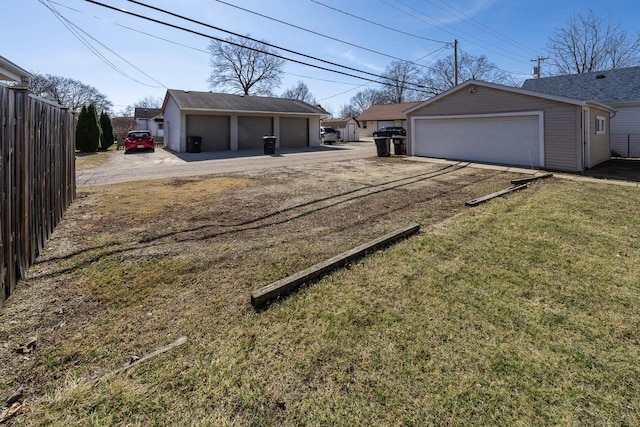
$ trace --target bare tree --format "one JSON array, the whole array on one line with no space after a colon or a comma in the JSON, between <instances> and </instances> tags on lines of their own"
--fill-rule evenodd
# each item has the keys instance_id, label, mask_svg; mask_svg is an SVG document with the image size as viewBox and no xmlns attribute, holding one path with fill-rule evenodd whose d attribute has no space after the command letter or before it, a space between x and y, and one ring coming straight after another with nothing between
<instances>
[{"instance_id":1,"label":"bare tree","mask_svg":"<svg viewBox=\"0 0 640 427\"><path fill-rule=\"evenodd\" d=\"M386 68L384 73L382 74L384 78L383 83L382 95L384 103L400 103L414 101L421 98L421 93L415 89L419 82L419 71L416 65L409 62L396 60L390 63Z\"/></svg>"},{"instance_id":2,"label":"bare tree","mask_svg":"<svg viewBox=\"0 0 640 427\"><path fill-rule=\"evenodd\" d=\"M115 139L122 141L126 136L128 131L136 129L136 120L134 119L132 114L131 116L117 117L113 117L111 120L114 135Z\"/></svg>"},{"instance_id":3,"label":"bare tree","mask_svg":"<svg viewBox=\"0 0 640 427\"><path fill-rule=\"evenodd\" d=\"M371 106L377 104L383 104L383 95L381 91L376 89L369 88L362 91L358 92L350 98L349 109L352 113L356 113L353 116L355 117L361 114L365 110ZM343 115L343 117L347 117L347 115Z\"/></svg>"},{"instance_id":4,"label":"bare tree","mask_svg":"<svg viewBox=\"0 0 640 427\"><path fill-rule=\"evenodd\" d=\"M30 91L37 96L54 102L74 110L79 110L82 106L94 104L98 111L110 111L113 104L108 100L107 96L99 92L96 88L73 79L64 77L47 74L45 75L35 73L29 87Z\"/></svg>"},{"instance_id":5,"label":"bare tree","mask_svg":"<svg viewBox=\"0 0 640 427\"><path fill-rule=\"evenodd\" d=\"M609 69L621 68L638 65L640 61L638 53L640 46L640 35L630 36L621 26L620 22L614 22L610 15L600 17L590 8L586 16L578 15L573 15L562 28L557 29L547 42L547 50L555 73L562 75L566 74L585 73Z\"/></svg>"},{"instance_id":6,"label":"bare tree","mask_svg":"<svg viewBox=\"0 0 640 427\"><path fill-rule=\"evenodd\" d=\"M354 117L354 118L361 114L363 110L356 109L356 107L352 104L346 104L341 107L340 112L340 117Z\"/></svg>"},{"instance_id":7,"label":"bare tree","mask_svg":"<svg viewBox=\"0 0 640 427\"><path fill-rule=\"evenodd\" d=\"M285 61L272 55L276 52L263 43L247 39L229 37L226 42L213 40L208 48L212 56L211 61L212 71L208 80L212 89L250 95L271 95L274 89L280 85L282 71Z\"/></svg>"},{"instance_id":8,"label":"bare tree","mask_svg":"<svg viewBox=\"0 0 640 427\"><path fill-rule=\"evenodd\" d=\"M163 103L163 99L151 96L148 96L134 103L133 106L135 108L161 108Z\"/></svg>"},{"instance_id":9,"label":"bare tree","mask_svg":"<svg viewBox=\"0 0 640 427\"><path fill-rule=\"evenodd\" d=\"M309 89L305 83L299 80L295 86L290 88L286 90L281 96L282 98L295 99L303 101L309 104L315 105L317 103L314 97L310 92Z\"/></svg>"},{"instance_id":10,"label":"bare tree","mask_svg":"<svg viewBox=\"0 0 640 427\"><path fill-rule=\"evenodd\" d=\"M459 56L458 65L458 77L459 81L463 81L471 79L489 82L516 86L517 84L509 74L497 68L495 64L491 63L485 55L475 56L463 53ZM449 56L436 62L423 77L422 82L429 94L434 96L455 87L454 62L453 56Z\"/></svg>"},{"instance_id":11,"label":"bare tree","mask_svg":"<svg viewBox=\"0 0 640 427\"><path fill-rule=\"evenodd\" d=\"M119 116L128 117L133 117L135 112L135 108L161 108L163 103L163 99L151 96L146 96L146 97L138 101L133 104L127 106L123 109L119 111Z\"/></svg>"}]
</instances>

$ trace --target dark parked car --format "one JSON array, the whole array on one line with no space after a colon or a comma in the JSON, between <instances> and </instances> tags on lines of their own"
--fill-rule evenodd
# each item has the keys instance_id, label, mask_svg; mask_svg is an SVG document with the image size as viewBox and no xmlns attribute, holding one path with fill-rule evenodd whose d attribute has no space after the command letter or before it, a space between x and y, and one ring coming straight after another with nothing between
<instances>
[{"instance_id":1,"label":"dark parked car","mask_svg":"<svg viewBox=\"0 0 640 427\"><path fill-rule=\"evenodd\" d=\"M155 144L154 139L149 130L137 130L128 132L126 139L124 144L125 154L131 151L141 149L150 149L151 151L155 151Z\"/></svg>"},{"instance_id":2,"label":"dark parked car","mask_svg":"<svg viewBox=\"0 0 640 427\"><path fill-rule=\"evenodd\" d=\"M400 127L383 127L372 133L374 137L390 137L394 135L406 136L406 131L404 128Z\"/></svg>"}]
</instances>

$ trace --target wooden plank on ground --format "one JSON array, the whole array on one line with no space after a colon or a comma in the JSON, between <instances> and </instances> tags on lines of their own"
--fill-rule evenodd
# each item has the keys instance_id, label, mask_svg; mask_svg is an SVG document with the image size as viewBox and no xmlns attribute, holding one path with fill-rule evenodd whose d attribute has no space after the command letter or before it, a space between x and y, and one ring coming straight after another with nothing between
<instances>
[{"instance_id":1,"label":"wooden plank on ground","mask_svg":"<svg viewBox=\"0 0 640 427\"><path fill-rule=\"evenodd\" d=\"M553 175L552 173L549 173L541 175L525 178L519 179L515 179L511 181L512 184L517 185L528 183L552 177Z\"/></svg>"},{"instance_id":2,"label":"wooden plank on ground","mask_svg":"<svg viewBox=\"0 0 640 427\"><path fill-rule=\"evenodd\" d=\"M361 257L367 253L387 246L401 239L405 238L418 232L421 227L417 224L413 224L393 232L343 253L299 272L277 281L271 284L253 291L251 295L251 303L254 308L260 308L272 300L278 297L289 293L295 290L304 284L318 279L323 276L333 271L342 267L352 261Z\"/></svg>"},{"instance_id":3,"label":"wooden plank on ground","mask_svg":"<svg viewBox=\"0 0 640 427\"><path fill-rule=\"evenodd\" d=\"M516 191L523 189L528 187L528 184L520 184L522 185L515 186L478 198L466 202L466 205L471 206L475 206L482 203L494 198Z\"/></svg>"}]
</instances>

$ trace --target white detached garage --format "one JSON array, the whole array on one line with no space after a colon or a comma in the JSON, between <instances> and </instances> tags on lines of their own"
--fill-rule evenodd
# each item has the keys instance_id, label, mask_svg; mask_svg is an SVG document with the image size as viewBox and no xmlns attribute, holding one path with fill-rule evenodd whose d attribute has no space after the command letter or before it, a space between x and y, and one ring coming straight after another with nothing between
<instances>
[{"instance_id":1,"label":"white detached garage","mask_svg":"<svg viewBox=\"0 0 640 427\"><path fill-rule=\"evenodd\" d=\"M610 146L608 126L610 116L615 110L599 103L555 96L500 85L470 80L404 112L408 119L409 154L421 156L549 169L569 171L581 171L610 158Z\"/></svg>"}]
</instances>

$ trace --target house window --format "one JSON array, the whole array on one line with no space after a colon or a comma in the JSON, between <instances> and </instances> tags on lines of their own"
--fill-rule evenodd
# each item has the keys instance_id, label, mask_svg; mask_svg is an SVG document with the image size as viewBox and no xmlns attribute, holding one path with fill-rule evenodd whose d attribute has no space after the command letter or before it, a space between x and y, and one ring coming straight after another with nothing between
<instances>
[{"instance_id":1,"label":"house window","mask_svg":"<svg viewBox=\"0 0 640 427\"><path fill-rule=\"evenodd\" d=\"M365 129L367 128L367 123L366 121L362 121L362 128Z\"/></svg>"},{"instance_id":2,"label":"house window","mask_svg":"<svg viewBox=\"0 0 640 427\"><path fill-rule=\"evenodd\" d=\"M605 134L606 130L605 125L605 117L601 116L596 116L596 123L595 130L596 134Z\"/></svg>"}]
</instances>

